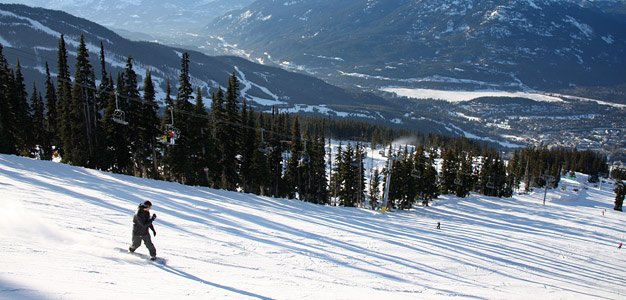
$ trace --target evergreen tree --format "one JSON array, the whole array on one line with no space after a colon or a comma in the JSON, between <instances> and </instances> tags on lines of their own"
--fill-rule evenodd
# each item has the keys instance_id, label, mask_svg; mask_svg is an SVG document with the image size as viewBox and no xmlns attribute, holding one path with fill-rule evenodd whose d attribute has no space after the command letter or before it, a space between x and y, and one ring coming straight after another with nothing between
<instances>
[{"instance_id":1,"label":"evergreen tree","mask_svg":"<svg viewBox=\"0 0 626 300\"><path fill-rule=\"evenodd\" d=\"M392 170L392 178L393 184L390 186L389 199L393 199L399 209L411 209L415 196L415 190L412 184L412 179L411 175L413 164L413 160L409 154L408 148L406 145L399 153L398 160L394 162Z\"/></svg>"},{"instance_id":2,"label":"evergreen tree","mask_svg":"<svg viewBox=\"0 0 626 300\"><path fill-rule=\"evenodd\" d=\"M418 200L420 199L424 200L425 192L425 185L426 169L426 157L423 145L416 146L416 148L412 156L411 156L413 160L412 165L411 174L412 180L412 184L415 190L415 194ZM424 201L423 204L427 204Z\"/></svg>"},{"instance_id":3,"label":"evergreen tree","mask_svg":"<svg viewBox=\"0 0 626 300\"><path fill-rule=\"evenodd\" d=\"M15 128L14 129L14 138L16 142L16 147L20 155L25 156L32 156L32 150L34 146L32 121L29 112L30 108L28 102L26 88L21 70L19 59L16 64L15 73L13 83L13 91L12 96L9 100L14 119Z\"/></svg>"},{"instance_id":4,"label":"evergreen tree","mask_svg":"<svg viewBox=\"0 0 626 300\"><path fill-rule=\"evenodd\" d=\"M440 190L442 194L449 194L456 191L456 187L454 183L458 176L459 164L456 152L453 148L444 149L443 156L442 170L440 175L441 181Z\"/></svg>"},{"instance_id":5,"label":"evergreen tree","mask_svg":"<svg viewBox=\"0 0 626 300\"><path fill-rule=\"evenodd\" d=\"M351 163L352 168L356 174L355 181L356 188L355 193L355 201L357 202L357 206L363 207L365 196L365 174L364 159L366 158L364 145L358 142L355 149L355 154L353 159Z\"/></svg>"},{"instance_id":6,"label":"evergreen tree","mask_svg":"<svg viewBox=\"0 0 626 300\"><path fill-rule=\"evenodd\" d=\"M333 203L335 206L340 205L339 200L340 202L340 195L342 188L343 190L342 184L343 180L342 175L342 168L343 162L342 164L343 156L343 146L341 141L337 148L337 152L334 156L334 161L332 155L328 160L332 160L331 177L330 188L333 199Z\"/></svg>"},{"instance_id":7,"label":"evergreen tree","mask_svg":"<svg viewBox=\"0 0 626 300\"><path fill-rule=\"evenodd\" d=\"M404 207L408 209L419 199L420 195L420 178L418 178L417 173L415 167L416 157L415 159L416 153L415 149L409 149L408 146L405 146L405 156L402 162L403 166L403 171L405 175L404 184L405 188L404 197Z\"/></svg>"},{"instance_id":8,"label":"evergreen tree","mask_svg":"<svg viewBox=\"0 0 626 300\"><path fill-rule=\"evenodd\" d=\"M255 133L255 140L254 145L258 145L257 151L253 151L250 171L248 179L249 187L252 192L257 194L264 195L270 194L271 180L270 181L271 175L268 165L268 161L275 149L265 140L264 129L264 122L263 113L259 113L256 119L256 123L255 127L258 129Z\"/></svg>"},{"instance_id":9,"label":"evergreen tree","mask_svg":"<svg viewBox=\"0 0 626 300\"><path fill-rule=\"evenodd\" d=\"M270 136L270 144L275 145L278 150L273 152L270 159L270 169L273 176L272 177L273 197L286 197L291 187L287 186L284 176L286 169L288 157L288 152L291 150L291 140L282 140L281 137L289 136L289 125L291 122L288 114L282 114L274 111L272 115L272 125L271 130L274 134Z\"/></svg>"},{"instance_id":10,"label":"evergreen tree","mask_svg":"<svg viewBox=\"0 0 626 300\"><path fill-rule=\"evenodd\" d=\"M369 194L369 198L371 209L374 210L378 207L378 204L381 199L380 182L380 174L378 169L375 169L374 172L372 179L370 182Z\"/></svg>"},{"instance_id":11,"label":"evergreen tree","mask_svg":"<svg viewBox=\"0 0 626 300\"><path fill-rule=\"evenodd\" d=\"M286 193L288 198L294 198L296 191L299 195L299 199L303 200L301 176L302 177L300 165L302 161L301 158L304 154L303 153L304 149L302 145L302 140L298 116L296 116L293 121L291 135L291 149L289 159L288 161L284 178L287 189Z\"/></svg>"},{"instance_id":12,"label":"evergreen tree","mask_svg":"<svg viewBox=\"0 0 626 300\"><path fill-rule=\"evenodd\" d=\"M189 151L190 127L189 116L193 110L193 105L190 103L193 98L193 89L190 82L189 65L189 53L183 53L181 63L181 68L179 78L179 84L174 110L174 123L176 128L180 131L180 135L176 140L176 146L168 148L171 157L170 164L170 169L175 179L185 185L188 176L193 176L189 159L190 155Z\"/></svg>"},{"instance_id":13,"label":"evergreen tree","mask_svg":"<svg viewBox=\"0 0 626 300\"><path fill-rule=\"evenodd\" d=\"M223 170L226 164L224 157L222 144L221 142L229 139L226 129L227 125L225 122L224 101L224 96L222 88L218 88L218 90L212 94L212 98L210 118L213 125L213 138L215 141L219 141L218 146L214 149L214 154L217 158L218 163L216 164L214 168L210 169L210 177L214 188L222 188Z\"/></svg>"},{"instance_id":14,"label":"evergreen tree","mask_svg":"<svg viewBox=\"0 0 626 300\"><path fill-rule=\"evenodd\" d=\"M339 160L336 161L337 169L337 193L341 204L344 206L352 207L360 205L359 201L364 199L365 186L364 182L363 153L362 147L358 144L354 146L349 142L344 149L338 152Z\"/></svg>"},{"instance_id":15,"label":"evergreen tree","mask_svg":"<svg viewBox=\"0 0 626 300\"><path fill-rule=\"evenodd\" d=\"M466 197L470 192L473 188L474 185L473 155L470 153L466 154L462 154L460 158L460 169L454 182L456 186L455 192L456 196L461 197Z\"/></svg>"},{"instance_id":16,"label":"evergreen tree","mask_svg":"<svg viewBox=\"0 0 626 300\"><path fill-rule=\"evenodd\" d=\"M103 45L101 41L100 57L101 77L101 81L96 92L96 100L95 107L97 111L96 117L98 126L95 129L95 143L96 153L100 153L93 159L95 160L94 165L99 169L106 169L111 168L109 164L105 162L106 155L101 155L107 152L106 135L104 125L104 120L105 116L100 114L106 111L111 96L115 94L114 87L114 83L112 79L108 74L106 70L106 65Z\"/></svg>"},{"instance_id":17,"label":"evergreen tree","mask_svg":"<svg viewBox=\"0 0 626 300\"><path fill-rule=\"evenodd\" d=\"M252 172L254 153L258 152L259 143L256 139L258 130L255 126L255 117L252 108L248 106L244 98L242 105L241 117L244 127L241 138L241 166L240 170L241 176L241 186L246 193L259 192L259 189L253 188L252 184L253 170Z\"/></svg>"},{"instance_id":18,"label":"evergreen tree","mask_svg":"<svg viewBox=\"0 0 626 300\"><path fill-rule=\"evenodd\" d=\"M208 125L208 115L202 96L201 89L197 87L196 98L195 96L196 103L193 108L189 117L189 126L187 142L189 157L189 169L187 172L187 184L208 186L210 182L207 182L204 170L207 165L206 157L207 141L205 135Z\"/></svg>"},{"instance_id":19,"label":"evergreen tree","mask_svg":"<svg viewBox=\"0 0 626 300\"><path fill-rule=\"evenodd\" d=\"M622 208L623 204L626 194L626 186L622 181L618 181L615 185L614 191L616 194L614 210L618 211L622 211Z\"/></svg>"},{"instance_id":20,"label":"evergreen tree","mask_svg":"<svg viewBox=\"0 0 626 300\"><path fill-rule=\"evenodd\" d=\"M239 173L240 163L237 158L239 154L239 142L241 138L240 126L241 122L239 112L238 99L239 87L237 79L234 73L229 77L228 84L225 95L225 99L224 114L225 122L228 126L223 127L224 133L228 138L220 141L222 157L222 188L229 190L235 190L240 180L238 176Z\"/></svg>"},{"instance_id":21,"label":"evergreen tree","mask_svg":"<svg viewBox=\"0 0 626 300\"><path fill-rule=\"evenodd\" d=\"M422 176L423 192L426 198L431 199L438 197L439 193L439 188L437 184L438 179L438 175L437 171L435 167L435 161L438 157L435 148L431 148L427 155L426 162L424 170L424 175Z\"/></svg>"},{"instance_id":22,"label":"evergreen tree","mask_svg":"<svg viewBox=\"0 0 626 300\"><path fill-rule=\"evenodd\" d=\"M81 166L93 166L95 162L94 157L95 151L95 138L97 123L97 111L95 97L95 77L92 66L88 59L89 55L82 34L77 52L75 68L75 81L72 90L72 96L69 108L70 120L70 130L69 147L67 150L68 160L71 164Z\"/></svg>"},{"instance_id":23,"label":"evergreen tree","mask_svg":"<svg viewBox=\"0 0 626 300\"><path fill-rule=\"evenodd\" d=\"M145 76L143 88L144 92L143 99L139 114L139 131L137 153L141 173L143 177L159 178L159 162L161 154L158 150L158 144L157 139L160 134L159 126L160 120L157 112L158 106L155 97L155 90L150 71L148 69Z\"/></svg>"},{"instance_id":24,"label":"evergreen tree","mask_svg":"<svg viewBox=\"0 0 626 300\"><path fill-rule=\"evenodd\" d=\"M12 97L11 88L12 77L9 66L2 52L2 46L0 43L0 153L11 154L16 154L17 151L15 147L16 143L14 137L14 118L9 99Z\"/></svg>"},{"instance_id":25,"label":"evergreen tree","mask_svg":"<svg viewBox=\"0 0 626 300\"><path fill-rule=\"evenodd\" d=\"M519 150L515 150L512 158L509 162L507 166L507 174L509 174L509 181L506 183L514 190L519 189L520 183L523 176L523 165L521 161Z\"/></svg>"},{"instance_id":26,"label":"evergreen tree","mask_svg":"<svg viewBox=\"0 0 626 300\"><path fill-rule=\"evenodd\" d=\"M336 166L339 168L339 178L338 176L339 187L338 194L341 205L349 207L354 207L356 203L355 199L356 189L356 180L357 174L352 170L354 169L352 165L354 157L354 149L352 144L348 143L345 148L341 153L342 155Z\"/></svg>"},{"instance_id":27,"label":"evergreen tree","mask_svg":"<svg viewBox=\"0 0 626 300\"><path fill-rule=\"evenodd\" d=\"M107 105L104 111L104 115L101 123L104 139L104 152L100 157L99 161L103 169L111 171L116 173L129 174L131 169L131 150L128 141L128 126L115 121L113 117L116 110L120 103L125 103L126 99L119 96L118 91L124 90L124 82L121 74L118 73L117 86L114 93L109 94L107 101ZM114 80L109 78L111 82Z\"/></svg>"},{"instance_id":28,"label":"evergreen tree","mask_svg":"<svg viewBox=\"0 0 626 300\"><path fill-rule=\"evenodd\" d=\"M145 161L152 151L147 149L150 142L151 136L154 132L150 127L155 125L152 113L144 108L145 102L141 100L138 88L138 81L136 72L134 70L131 56L127 57L125 70L122 74L123 85L118 86L118 101L119 107L124 113L124 121L128 123L119 129L126 131L126 140L131 152L131 162L128 169L124 172L137 176L146 175L143 173ZM150 113L147 117L141 114L145 112ZM150 124L148 124L148 118L150 119Z\"/></svg>"},{"instance_id":29,"label":"evergreen tree","mask_svg":"<svg viewBox=\"0 0 626 300\"><path fill-rule=\"evenodd\" d=\"M35 156L43 160L52 160L52 154L49 136L46 126L45 108L41 94L37 91L35 83L33 83L33 90L31 94L31 106L30 110L33 130L33 138L35 147L31 151L36 154Z\"/></svg>"},{"instance_id":30,"label":"evergreen tree","mask_svg":"<svg viewBox=\"0 0 626 300\"><path fill-rule=\"evenodd\" d=\"M56 90L49 71L48 63L46 62L45 66L46 68L45 96L47 109L46 112L46 122L47 120L46 130L48 131L51 149L45 151L52 151L52 153L55 153L51 147L58 148L60 144L60 141L58 131L58 120L57 103L57 99Z\"/></svg>"},{"instance_id":31,"label":"evergreen tree","mask_svg":"<svg viewBox=\"0 0 626 300\"><path fill-rule=\"evenodd\" d=\"M325 154L326 149L324 143L325 139L321 125L316 125L314 129L313 138L308 148L311 152L307 154L310 158L307 168L309 181L309 186L308 186L310 197L308 201L319 204L325 204L329 202L329 197L328 184L326 174Z\"/></svg>"},{"instance_id":32,"label":"evergreen tree","mask_svg":"<svg viewBox=\"0 0 626 300\"><path fill-rule=\"evenodd\" d=\"M166 145L163 149L164 153L163 160L163 175L164 179L170 181L175 180L175 177L173 169L174 164L176 163L173 151L176 147L170 143L173 141L170 139L170 135L174 133L172 131L175 127L173 126L174 120L173 116L174 102L171 96L171 87L169 77L166 81L166 86L165 97L164 101L166 106L161 131L163 134L160 140L164 145ZM176 142L174 139L174 143Z\"/></svg>"},{"instance_id":33,"label":"evergreen tree","mask_svg":"<svg viewBox=\"0 0 626 300\"><path fill-rule=\"evenodd\" d=\"M495 159L488 153L487 156L483 158L483 162L481 166L478 178L478 186L479 186L478 190L483 194L487 196L493 196L497 195L497 191L495 183Z\"/></svg>"}]
</instances>

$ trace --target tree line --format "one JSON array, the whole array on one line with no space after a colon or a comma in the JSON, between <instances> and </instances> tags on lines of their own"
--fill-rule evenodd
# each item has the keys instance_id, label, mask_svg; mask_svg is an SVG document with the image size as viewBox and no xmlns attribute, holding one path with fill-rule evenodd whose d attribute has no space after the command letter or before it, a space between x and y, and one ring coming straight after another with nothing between
<instances>
[{"instance_id":1,"label":"tree line","mask_svg":"<svg viewBox=\"0 0 626 300\"><path fill-rule=\"evenodd\" d=\"M101 42L99 60L101 72L98 82L83 36L78 45L73 77L68 66L68 53L63 34L58 45L56 79L52 77L47 62L45 66L45 91L38 91L34 83L29 97L19 61L12 68L5 59L0 46L0 152L49 160L59 156L63 163L118 173L275 197L294 198L314 203L348 206L364 206L368 201L371 208L378 208L387 191L387 208L408 209L418 201L424 204L441 194L454 194L462 198L473 192L500 197L510 197L523 180L526 190L547 185L556 186L561 175L574 171L596 174L607 171L606 158L592 151L526 147L505 161L504 154L494 148L463 137L455 138L406 130L394 130L388 127L347 120L294 116L274 109L270 112L257 112L240 97L238 80L233 71L226 87L212 90L208 109L199 86L194 90L190 78L188 53L182 54L178 81L174 88L167 79L163 109L158 104L150 70L146 71L141 91L131 56L127 58L125 69L115 77L107 72L105 52ZM383 145L381 152L388 160L387 168L366 170L367 144L372 148ZM393 140L409 136L416 146L393 147ZM332 154L330 139L359 140L341 146Z\"/></svg>"}]
</instances>

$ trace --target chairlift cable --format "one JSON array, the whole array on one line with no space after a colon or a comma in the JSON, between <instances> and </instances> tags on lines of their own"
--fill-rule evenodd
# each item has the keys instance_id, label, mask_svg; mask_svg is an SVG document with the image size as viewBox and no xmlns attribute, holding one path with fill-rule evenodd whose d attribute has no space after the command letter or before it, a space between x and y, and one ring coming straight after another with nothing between
<instances>
[{"instance_id":1,"label":"chairlift cable","mask_svg":"<svg viewBox=\"0 0 626 300\"><path fill-rule=\"evenodd\" d=\"M216 119L212 117L205 115L198 114L175 108L171 106L167 106L172 108L171 110L188 116L200 118L212 121L218 123L223 123L228 125L237 126L241 127L245 129L256 130L261 130L256 127L250 126L240 123L231 122L226 120ZM124 98L130 101L140 102L145 105L153 106L157 108L162 108L157 104L149 104L142 100L144 99L138 99L134 97L121 95L118 97ZM59 81L67 82L73 84L92 90L97 91L97 89L93 87L77 82L73 82L62 79L59 79ZM261 129L272 134L280 137L293 138L293 136L276 132L262 128ZM106 93L113 95L113 91L102 91ZM303 136L299 139L302 141L307 141Z\"/></svg>"}]
</instances>

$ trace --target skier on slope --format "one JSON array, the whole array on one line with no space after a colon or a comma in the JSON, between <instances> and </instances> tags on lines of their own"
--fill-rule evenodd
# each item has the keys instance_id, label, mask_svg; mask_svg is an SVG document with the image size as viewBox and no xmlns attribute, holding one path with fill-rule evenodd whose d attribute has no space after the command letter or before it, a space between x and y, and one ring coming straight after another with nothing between
<instances>
[{"instance_id":1,"label":"skier on slope","mask_svg":"<svg viewBox=\"0 0 626 300\"><path fill-rule=\"evenodd\" d=\"M144 203L140 204L137 211L134 216L133 220L132 243L128 250L132 253L141 245L142 241L148 249L150 253L151 260L156 260L156 250L151 240L148 229L152 230L154 236L156 236L156 232L152 223L156 218L156 214L153 214L151 218L149 210L150 210L152 205L150 201L145 201Z\"/></svg>"}]
</instances>

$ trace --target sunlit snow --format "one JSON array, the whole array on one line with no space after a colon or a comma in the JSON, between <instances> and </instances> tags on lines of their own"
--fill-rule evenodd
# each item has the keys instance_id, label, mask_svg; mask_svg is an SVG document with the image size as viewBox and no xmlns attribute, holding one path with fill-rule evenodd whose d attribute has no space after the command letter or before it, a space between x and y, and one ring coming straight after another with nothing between
<instances>
[{"instance_id":1,"label":"sunlit snow","mask_svg":"<svg viewBox=\"0 0 626 300\"><path fill-rule=\"evenodd\" d=\"M626 277L625 249L616 248L624 238L624 214L612 210L614 195L611 184L584 186L586 176L580 175L577 180L563 179L564 189L549 190L543 206L543 189L506 199L473 195L463 199L443 195L430 206L385 214L367 209L314 205L297 200L279 199L118 175L14 156L0 155L0 276L0 299L358 299L624 299L626 292L622 279ZM127 248L130 241L132 217L138 204L149 199L157 216L155 243L159 256L166 260L165 264L153 263L115 248ZM136 252L147 254L143 246ZM434 229L438 221L442 229Z\"/></svg>"}]
</instances>

